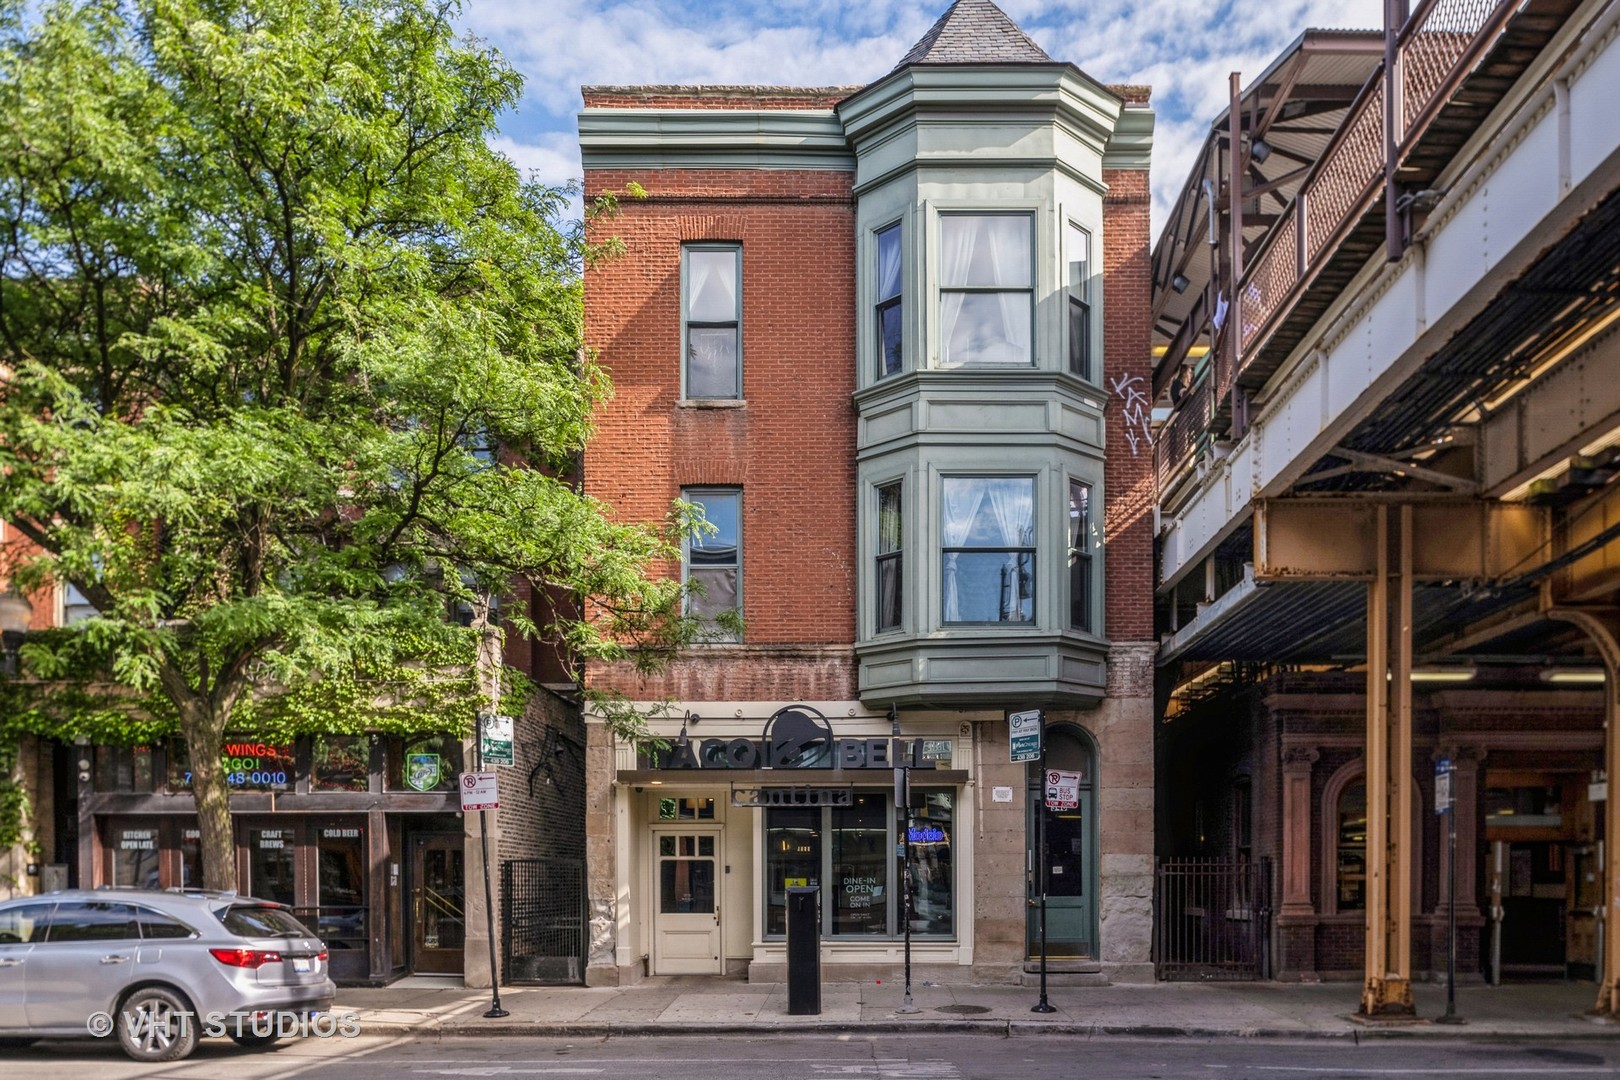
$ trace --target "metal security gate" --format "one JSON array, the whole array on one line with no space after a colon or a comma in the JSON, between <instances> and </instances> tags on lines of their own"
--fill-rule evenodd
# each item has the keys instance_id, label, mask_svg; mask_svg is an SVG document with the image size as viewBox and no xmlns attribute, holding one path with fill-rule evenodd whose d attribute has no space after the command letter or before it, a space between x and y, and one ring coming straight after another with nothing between
<instances>
[{"instance_id":1,"label":"metal security gate","mask_svg":"<svg viewBox=\"0 0 1620 1080\"><path fill-rule=\"evenodd\" d=\"M502 984L582 985L587 928L583 859L529 858L502 861L501 888L503 923L502 948Z\"/></svg>"},{"instance_id":2,"label":"metal security gate","mask_svg":"<svg viewBox=\"0 0 1620 1080\"><path fill-rule=\"evenodd\" d=\"M1269 941L1271 906L1271 861L1265 858L1256 862L1200 859L1164 859L1158 863L1155 939L1156 978L1165 981L1255 980L1269 978Z\"/></svg>"}]
</instances>

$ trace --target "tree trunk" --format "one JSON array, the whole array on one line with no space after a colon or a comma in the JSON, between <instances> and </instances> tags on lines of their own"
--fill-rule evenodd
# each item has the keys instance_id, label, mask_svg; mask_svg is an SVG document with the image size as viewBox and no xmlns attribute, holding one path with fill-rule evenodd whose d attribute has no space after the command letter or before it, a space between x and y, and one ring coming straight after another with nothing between
<instances>
[{"instance_id":1,"label":"tree trunk","mask_svg":"<svg viewBox=\"0 0 1620 1080\"><path fill-rule=\"evenodd\" d=\"M236 845L233 833L229 786L221 758L224 724L223 717L216 717L200 701L181 706L180 729L187 746L191 772L191 788L199 825L199 842L203 873L203 887L210 890L238 891Z\"/></svg>"}]
</instances>

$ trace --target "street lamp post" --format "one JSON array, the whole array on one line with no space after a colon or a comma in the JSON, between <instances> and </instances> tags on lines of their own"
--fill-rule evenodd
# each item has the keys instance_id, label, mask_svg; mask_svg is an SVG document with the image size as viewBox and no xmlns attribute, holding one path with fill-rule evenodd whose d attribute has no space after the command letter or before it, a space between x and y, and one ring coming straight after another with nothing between
<instances>
[{"instance_id":1,"label":"street lamp post","mask_svg":"<svg viewBox=\"0 0 1620 1080\"><path fill-rule=\"evenodd\" d=\"M902 863L902 880L900 913L903 919L904 969L904 988L902 1002L896 1013L913 1014L921 1010L913 1003L911 984L911 956L912 890L910 827L909 767L900 752L900 731L897 707L891 706L890 712L891 730L891 752L894 762L894 784Z\"/></svg>"}]
</instances>

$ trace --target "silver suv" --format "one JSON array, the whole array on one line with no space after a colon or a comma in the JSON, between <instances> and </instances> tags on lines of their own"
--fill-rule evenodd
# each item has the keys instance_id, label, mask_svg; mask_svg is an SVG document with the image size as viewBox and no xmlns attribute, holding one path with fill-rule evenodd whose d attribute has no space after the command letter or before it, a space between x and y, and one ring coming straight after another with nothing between
<instances>
[{"instance_id":1,"label":"silver suv","mask_svg":"<svg viewBox=\"0 0 1620 1080\"><path fill-rule=\"evenodd\" d=\"M283 906L231 893L101 889L64 891L0 902L0 1048L25 1045L42 1036L116 1035L128 1056L141 1061L173 1061L189 1055L202 1035L225 1035L246 1047L267 1047L290 1028L285 1019L329 1011L335 993L325 946Z\"/></svg>"}]
</instances>

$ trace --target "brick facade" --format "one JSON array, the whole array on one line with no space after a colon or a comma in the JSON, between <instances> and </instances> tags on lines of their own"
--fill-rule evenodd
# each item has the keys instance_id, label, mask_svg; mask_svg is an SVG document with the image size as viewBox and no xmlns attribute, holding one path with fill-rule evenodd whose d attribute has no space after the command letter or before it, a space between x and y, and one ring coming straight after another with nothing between
<instances>
[{"instance_id":1,"label":"brick facade","mask_svg":"<svg viewBox=\"0 0 1620 1080\"><path fill-rule=\"evenodd\" d=\"M601 229L624 240L625 253L586 272L586 338L612 376L616 394L598 416L598 430L586 460L585 489L628 520L657 521L685 486L739 486L742 490L742 589L747 643L775 650L769 654L723 646L701 646L694 655L715 695L730 699L769 698L781 692L784 672L828 671L827 658L795 652L794 646L849 647L854 639L854 411L854 231L850 173L807 170L668 169L637 174L587 169L586 197L638 181L649 197L621 203L621 213ZM706 239L742 243L742 401L681 405L681 244ZM686 695L690 665L627 686L624 671L592 670L592 686L613 686L639 700ZM833 659L834 673L815 678L830 699L854 697L854 679L847 662Z\"/></svg>"},{"instance_id":2,"label":"brick facade","mask_svg":"<svg viewBox=\"0 0 1620 1080\"><path fill-rule=\"evenodd\" d=\"M1153 641L1153 515L1156 498L1152 450L1147 431L1152 365L1150 331L1150 207L1149 174L1144 170L1105 170L1103 178L1109 189L1104 201L1103 273L1104 381L1108 395L1104 525L1105 601L1104 632L1114 642ZM1151 676L1137 691L1152 696Z\"/></svg>"}]
</instances>

